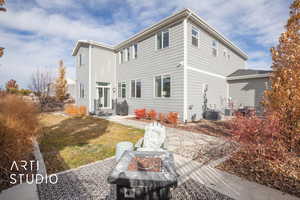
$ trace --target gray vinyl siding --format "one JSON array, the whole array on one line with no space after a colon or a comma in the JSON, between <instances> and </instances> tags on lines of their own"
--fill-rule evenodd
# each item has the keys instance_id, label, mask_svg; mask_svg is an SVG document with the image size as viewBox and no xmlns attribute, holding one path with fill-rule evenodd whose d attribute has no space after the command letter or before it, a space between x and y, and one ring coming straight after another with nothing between
<instances>
[{"instance_id":1,"label":"gray vinyl siding","mask_svg":"<svg viewBox=\"0 0 300 200\"><path fill-rule=\"evenodd\" d=\"M212 54L212 42L215 38L205 31L198 26L194 25L192 22L188 21L188 61L188 66L221 75L226 76L230 74L239 69L245 69L245 60L237 54L227 47L220 41L218 41L218 56L214 57ZM198 48L192 45L192 27L196 27L199 31L199 43ZM230 60L225 59L223 55L223 51L224 49L232 55Z\"/></svg>"},{"instance_id":2,"label":"gray vinyl siding","mask_svg":"<svg viewBox=\"0 0 300 200\"><path fill-rule=\"evenodd\" d=\"M156 50L156 36L154 34L143 40L138 42L138 58L133 60L132 55L130 61L119 64L119 52L117 58L117 80L120 82L125 81L126 83L127 90L126 94L129 107L129 113L133 114L134 110L143 108L150 109L154 109L158 112L164 113L171 112L178 112L182 119L183 113L183 67L178 65L183 61L183 24L181 23L169 27L169 47L164 49ZM154 77L157 75L162 75L168 73L171 77L171 98L154 98ZM133 79L140 79L142 86L141 98L130 98L130 81ZM124 99L118 99L118 101L122 101Z\"/></svg>"},{"instance_id":3,"label":"gray vinyl siding","mask_svg":"<svg viewBox=\"0 0 300 200\"><path fill-rule=\"evenodd\" d=\"M88 110L89 103L89 99L88 101L89 95L89 50L88 45L84 45L86 46L81 46L78 51L78 52L75 57L76 69L76 96L75 100L76 105L81 106L85 106ZM79 58L78 58L81 53L84 57L85 62L84 65L80 66L79 65ZM83 84L84 86L84 98L81 98L80 95L80 84Z\"/></svg>"},{"instance_id":4,"label":"gray vinyl siding","mask_svg":"<svg viewBox=\"0 0 300 200\"><path fill-rule=\"evenodd\" d=\"M261 103L263 99L264 91L269 88L270 83L268 78L256 78L254 79L250 79L234 80L228 81L229 85L229 95L232 99L233 103L234 101L235 108L237 108L241 106L246 106L255 107L258 111L262 111L262 107Z\"/></svg>"},{"instance_id":5,"label":"gray vinyl siding","mask_svg":"<svg viewBox=\"0 0 300 200\"><path fill-rule=\"evenodd\" d=\"M92 51L91 49L92 54L91 58L92 62L91 69L92 69L91 78L92 79L91 83L92 91L91 100L92 106L90 107L94 110L94 100L97 99L97 95L96 84L98 82L106 82L111 83L111 96L112 94L111 101L115 98L114 94L112 90L116 87L115 82L115 74L116 56L114 52L100 47L92 46ZM106 109L105 111L111 111L110 109Z\"/></svg>"},{"instance_id":6,"label":"gray vinyl siding","mask_svg":"<svg viewBox=\"0 0 300 200\"><path fill-rule=\"evenodd\" d=\"M208 85L207 98L208 101L207 104L209 108L218 110L222 111L225 105L225 101L227 98L227 83L225 79L207 75L205 74L190 70L188 70L188 97L187 101L188 109L188 120L191 120L193 115L195 117L194 120L198 120L202 118L202 108L204 100L203 85L206 84Z\"/></svg>"},{"instance_id":7,"label":"gray vinyl siding","mask_svg":"<svg viewBox=\"0 0 300 200\"><path fill-rule=\"evenodd\" d=\"M203 95L203 84L208 84L207 99L208 97L208 107L222 112L228 99L228 86L225 77L238 69L245 69L245 60L226 46L220 41L216 39L218 42L218 54L216 58L212 54L212 42L215 38L198 26L197 26L190 21L188 21L187 32L187 61L188 67L196 69L194 70L188 68L187 72L188 92L187 90L188 121L194 116L196 121L202 118ZM198 48L192 44L192 27L195 27L199 33ZM224 48L230 55L230 60L223 56L223 52ZM199 72L195 70L200 70L208 73Z\"/></svg>"}]
</instances>

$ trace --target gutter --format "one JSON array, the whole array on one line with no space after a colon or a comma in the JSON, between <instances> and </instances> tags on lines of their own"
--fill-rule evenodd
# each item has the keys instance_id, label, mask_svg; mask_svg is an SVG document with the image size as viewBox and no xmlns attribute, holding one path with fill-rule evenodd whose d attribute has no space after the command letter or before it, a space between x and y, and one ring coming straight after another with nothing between
<instances>
[{"instance_id":1,"label":"gutter","mask_svg":"<svg viewBox=\"0 0 300 200\"><path fill-rule=\"evenodd\" d=\"M227 81L234 80L239 80L248 79L263 78L267 78L271 76L271 73L266 73L268 74L259 74L249 75L239 76L227 77L226 79Z\"/></svg>"}]
</instances>

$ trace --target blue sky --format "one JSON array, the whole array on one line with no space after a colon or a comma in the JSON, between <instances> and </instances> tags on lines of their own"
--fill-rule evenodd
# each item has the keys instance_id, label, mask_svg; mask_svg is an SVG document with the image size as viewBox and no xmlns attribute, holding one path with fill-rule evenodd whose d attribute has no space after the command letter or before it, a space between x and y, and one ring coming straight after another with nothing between
<instances>
[{"instance_id":1,"label":"blue sky","mask_svg":"<svg viewBox=\"0 0 300 200\"><path fill-rule=\"evenodd\" d=\"M7 13L0 13L0 45L5 47L5 54L0 60L0 86L4 86L6 81L13 78L23 87L27 87L32 73L38 68L50 72L55 75L59 60L63 59L67 68L68 77L75 78L74 58L70 55L77 40L81 39L92 40L114 45L126 39L132 35L162 19L184 8L190 8L211 25L249 54L248 64L249 68L269 69L271 64L270 47L276 45L280 34L284 31L284 26L288 18L290 0L172 0L168 1L164 0L25 0L7 0Z\"/></svg>"}]
</instances>

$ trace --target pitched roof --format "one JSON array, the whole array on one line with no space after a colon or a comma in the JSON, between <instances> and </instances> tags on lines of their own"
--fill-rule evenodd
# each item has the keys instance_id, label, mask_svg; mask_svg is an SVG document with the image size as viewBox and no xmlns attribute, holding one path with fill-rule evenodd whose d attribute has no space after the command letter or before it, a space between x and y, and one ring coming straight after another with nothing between
<instances>
[{"instance_id":1,"label":"pitched roof","mask_svg":"<svg viewBox=\"0 0 300 200\"><path fill-rule=\"evenodd\" d=\"M243 79L258 78L262 78L269 77L272 71L270 70L263 70L245 69L240 69L227 76L227 80L234 80Z\"/></svg>"},{"instance_id":2,"label":"pitched roof","mask_svg":"<svg viewBox=\"0 0 300 200\"><path fill-rule=\"evenodd\" d=\"M156 31L172 23L188 18L212 35L217 38L234 51L244 59L247 60L248 58L247 54L236 45L220 33L201 18L196 14L189 9L184 9L170 16L151 26L134 35L128 39L113 47L103 44L98 43L93 41L83 40L78 41L72 53L73 57L77 52L81 44L85 43L94 45L102 47L107 49L116 51L120 49L133 42L137 42L143 38Z\"/></svg>"}]
</instances>

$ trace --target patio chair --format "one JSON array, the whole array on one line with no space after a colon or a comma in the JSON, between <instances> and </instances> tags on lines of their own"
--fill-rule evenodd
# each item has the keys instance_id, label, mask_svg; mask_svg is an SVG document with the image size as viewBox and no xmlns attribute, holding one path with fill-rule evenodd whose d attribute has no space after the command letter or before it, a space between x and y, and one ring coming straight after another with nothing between
<instances>
[{"instance_id":1,"label":"patio chair","mask_svg":"<svg viewBox=\"0 0 300 200\"><path fill-rule=\"evenodd\" d=\"M137 149L137 151L164 151L165 149L166 129L164 126L157 122L153 122L145 127L145 133L143 138L142 138L137 142L135 146Z\"/></svg>"}]
</instances>

